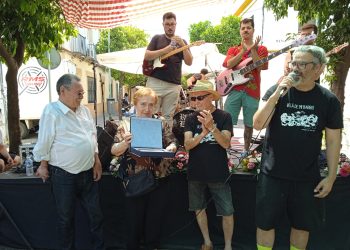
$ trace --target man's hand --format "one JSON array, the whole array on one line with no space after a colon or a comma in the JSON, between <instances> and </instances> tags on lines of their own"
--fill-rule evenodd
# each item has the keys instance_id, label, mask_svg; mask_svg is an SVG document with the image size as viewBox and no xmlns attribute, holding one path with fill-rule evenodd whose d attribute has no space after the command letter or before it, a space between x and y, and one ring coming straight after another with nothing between
<instances>
[{"instance_id":1,"label":"man's hand","mask_svg":"<svg viewBox=\"0 0 350 250\"><path fill-rule=\"evenodd\" d=\"M198 120L202 123L202 127L203 126L208 130L213 127L214 123L213 117L212 116L209 110L204 110L200 112L200 116L198 116Z\"/></svg>"},{"instance_id":2,"label":"man's hand","mask_svg":"<svg viewBox=\"0 0 350 250\"><path fill-rule=\"evenodd\" d=\"M49 177L48 165L46 164L41 163L37 170L35 174L36 176L41 178L43 181L44 183Z\"/></svg>"},{"instance_id":3,"label":"man's hand","mask_svg":"<svg viewBox=\"0 0 350 250\"><path fill-rule=\"evenodd\" d=\"M99 181L101 179L102 173L102 166L97 153L96 155L95 153L95 160L93 168L93 177L94 181Z\"/></svg>"},{"instance_id":4,"label":"man's hand","mask_svg":"<svg viewBox=\"0 0 350 250\"><path fill-rule=\"evenodd\" d=\"M241 42L241 46L242 48L241 53L244 54L244 52L248 51L247 50L247 44L246 46L245 42L243 38Z\"/></svg>"},{"instance_id":5,"label":"man's hand","mask_svg":"<svg viewBox=\"0 0 350 250\"><path fill-rule=\"evenodd\" d=\"M170 39L176 41L177 44L181 47L185 46L186 45L181 37L177 36L175 36Z\"/></svg>"},{"instance_id":6,"label":"man's hand","mask_svg":"<svg viewBox=\"0 0 350 250\"><path fill-rule=\"evenodd\" d=\"M334 181L332 180L328 177L327 177L320 181L319 183L314 190L315 195L313 196L319 198L323 198L327 196L330 192L332 189Z\"/></svg>"},{"instance_id":7,"label":"man's hand","mask_svg":"<svg viewBox=\"0 0 350 250\"><path fill-rule=\"evenodd\" d=\"M207 135L209 132L209 128L212 128L214 124L213 118L209 110L204 110L199 113L201 115L197 116L198 120L202 125L202 133L203 135Z\"/></svg>"},{"instance_id":8,"label":"man's hand","mask_svg":"<svg viewBox=\"0 0 350 250\"><path fill-rule=\"evenodd\" d=\"M256 50L257 51L259 45L261 40L261 36L257 36L253 45L251 48L251 50Z\"/></svg>"}]
</instances>

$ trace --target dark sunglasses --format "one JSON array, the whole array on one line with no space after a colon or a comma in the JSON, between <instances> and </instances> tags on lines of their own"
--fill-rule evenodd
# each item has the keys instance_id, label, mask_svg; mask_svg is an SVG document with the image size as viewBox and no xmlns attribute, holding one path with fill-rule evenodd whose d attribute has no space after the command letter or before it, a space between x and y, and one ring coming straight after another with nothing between
<instances>
[{"instance_id":1,"label":"dark sunglasses","mask_svg":"<svg viewBox=\"0 0 350 250\"><path fill-rule=\"evenodd\" d=\"M197 101L195 100L201 101L205 99L206 97L210 95L211 94L205 94L205 95L194 97L190 97L191 102L192 101Z\"/></svg>"}]
</instances>

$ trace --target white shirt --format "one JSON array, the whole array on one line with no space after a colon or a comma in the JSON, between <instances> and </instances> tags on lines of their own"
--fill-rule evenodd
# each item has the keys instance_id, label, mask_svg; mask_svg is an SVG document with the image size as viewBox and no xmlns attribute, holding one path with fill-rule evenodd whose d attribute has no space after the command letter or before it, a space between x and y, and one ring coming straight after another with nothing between
<instances>
[{"instance_id":1,"label":"white shirt","mask_svg":"<svg viewBox=\"0 0 350 250\"><path fill-rule=\"evenodd\" d=\"M38 140L33 150L34 158L37 162L44 160L49 162L49 164L59 167L70 173L75 174L88 170L93 167L94 161L94 153L97 152L96 128L89 110L85 106L81 105L75 112L59 101L48 104L45 108L40 119Z\"/></svg>"}]
</instances>

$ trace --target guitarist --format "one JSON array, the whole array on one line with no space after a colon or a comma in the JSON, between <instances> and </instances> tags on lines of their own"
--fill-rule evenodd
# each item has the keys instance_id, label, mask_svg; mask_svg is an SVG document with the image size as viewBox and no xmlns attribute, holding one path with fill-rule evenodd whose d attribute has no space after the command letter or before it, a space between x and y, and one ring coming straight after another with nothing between
<instances>
[{"instance_id":1,"label":"guitarist","mask_svg":"<svg viewBox=\"0 0 350 250\"><path fill-rule=\"evenodd\" d=\"M313 34L317 35L318 28L317 27L315 24L307 23L302 26L300 34L300 37L304 37ZM287 76L291 71L291 69L289 67L289 63L291 62L293 51L294 53L294 49L292 49L287 52L284 63L284 76ZM314 45L314 41L312 39L311 41L305 44L306 45ZM317 81L319 84L319 79ZM281 78L279 82L282 80Z\"/></svg>"},{"instance_id":2,"label":"guitarist","mask_svg":"<svg viewBox=\"0 0 350 250\"><path fill-rule=\"evenodd\" d=\"M244 150L243 155L247 155L249 150L250 145L253 132L253 115L257 110L259 105L260 91L260 71L268 69L268 63L266 63L261 66L251 71L252 79L246 84L234 86L232 90L228 95L223 109L231 114L233 125L237 125L238 117L242 106L243 109L244 123ZM268 56L268 49L264 46L258 45L261 38L259 35L254 42L253 40L254 30L254 20L250 18L245 18L240 23L240 35L242 39L241 45L229 48L227 55L224 61L223 66L227 68L233 68L240 64L244 60L251 57L254 63L260 59Z\"/></svg>"},{"instance_id":3,"label":"guitarist","mask_svg":"<svg viewBox=\"0 0 350 250\"><path fill-rule=\"evenodd\" d=\"M151 88L155 91L159 98L157 106L155 110L161 113L172 128L172 118L175 112L181 88L181 76L182 60L184 60L185 64L190 66L192 64L193 58L189 48L183 51L171 56L163 62L165 66L154 69L148 78L146 86ZM155 35L151 40L146 50L144 58L145 61L152 61L176 49L187 45L186 41L178 36L175 36L176 24L176 18L175 14L171 12L168 12L163 15L163 26L165 34L159 35Z\"/></svg>"}]
</instances>

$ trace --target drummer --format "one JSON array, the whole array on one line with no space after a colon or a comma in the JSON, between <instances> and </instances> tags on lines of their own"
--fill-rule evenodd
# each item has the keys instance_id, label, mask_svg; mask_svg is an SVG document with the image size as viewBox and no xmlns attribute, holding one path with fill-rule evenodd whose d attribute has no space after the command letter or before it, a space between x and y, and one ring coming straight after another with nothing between
<instances>
[{"instance_id":1,"label":"drummer","mask_svg":"<svg viewBox=\"0 0 350 250\"><path fill-rule=\"evenodd\" d=\"M207 78L208 70L206 68L202 68L204 69L201 69L200 73L197 73L193 75L189 78L187 80L187 86L189 90L191 90L198 80L207 80Z\"/></svg>"},{"instance_id":2,"label":"drummer","mask_svg":"<svg viewBox=\"0 0 350 250\"><path fill-rule=\"evenodd\" d=\"M190 100L195 104L196 112L188 115L185 121L185 127L184 142L186 150L189 150L188 172L189 210L195 212L198 224L203 236L204 241L201 249L213 250L213 244L209 236L207 221L205 191L208 188L214 200L218 215L223 217L223 228L225 240L225 250L231 250L231 242L233 231L233 209L231 191L230 186L227 182L230 174L227 163L227 156L226 149L230 147L230 141L232 133L232 120L229 113L216 108L212 103L220 98L220 94L214 90L212 83L206 80L198 80L196 84L190 92Z\"/></svg>"}]
</instances>

